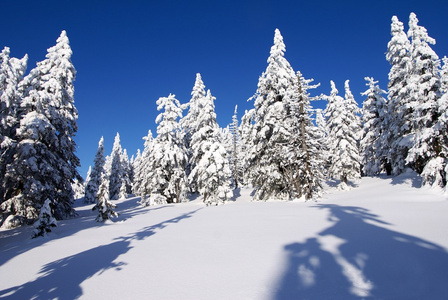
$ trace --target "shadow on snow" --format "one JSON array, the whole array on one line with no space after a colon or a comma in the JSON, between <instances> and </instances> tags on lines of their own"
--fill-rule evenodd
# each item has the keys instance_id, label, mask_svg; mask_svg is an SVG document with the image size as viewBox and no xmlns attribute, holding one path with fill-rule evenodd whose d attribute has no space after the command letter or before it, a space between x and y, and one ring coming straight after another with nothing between
<instances>
[{"instance_id":1,"label":"shadow on snow","mask_svg":"<svg viewBox=\"0 0 448 300\"><path fill-rule=\"evenodd\" d=\"M25 226L1 232L0 233L0 267L11 259L32 249L54 240L67 237L84 230L96 227L110 226L101 222L96 222L97 211L92 212L90 208L81 212L79 216L74 218L58 221L58 225L47 238L38 238L30 240L34 226ZM144 207L138 204L136 198L130 198L120 203L117 207L118 217L111 220L115 222L126 220L149 211L170 207L170 205L166 205L158 207ZM83 204L83 206L88 206L93 207L94 204Z\"/></svg>"},{"instance_id":2,"label":"shadow on snow","mask_svg":"<svg viewBox=\"0 0 448 300\"><path fill-rule=\"evenodd\" d=\"M387 224L364 208L348 206L328 205L323 204L316 207L330 211L329 219L335 224L319 233L317 237L308 239L303 243L293 243L283 247L287 254L287 266L274 294L273 299L407 299L448 299L448 254L445 249L433 243L418 238L381 227L377 224Z\"/></svg>"},{"instance_id":3,"label":"shadow on snow","mask_svg":"<svg viewBox=\"0 0 448 300\"><path fill-rule=\"evenodd\" d=\"M124 262L114 262L118 257L126 253L132 248L131 243L133 241L143 240L153 235L158 231L171 224L175 224L185 219L189 218L200 209L198 209L151 226L146 227L135 233L130 235L117 238L115 242L106 245L102 245L85 251L44 265L40 271L39 277L22 285L10 288L0 291L0 298L5 299L77 299L83 295L81 283L94 275L110 269L114 269L118 271L127 264Z\"/></svg>"}]
</instances>

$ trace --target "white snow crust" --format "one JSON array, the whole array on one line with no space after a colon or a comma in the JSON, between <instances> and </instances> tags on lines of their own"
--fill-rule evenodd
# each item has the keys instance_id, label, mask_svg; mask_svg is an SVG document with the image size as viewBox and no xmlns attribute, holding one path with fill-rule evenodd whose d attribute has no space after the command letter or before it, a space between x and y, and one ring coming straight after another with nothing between
<instances>
[{"instance_id":1,"label":"white snow crust","mask_svg":"<svg viewBox=\"0 0 448 300\"><path fill-rule=\"evenodd\" d=\"M95 222L96 212L91 212L91 206L79 202L77 218L58 222L58 226L45 238L30 239L32 226L0 231L0 299L252 299L448 299L448 198L434 189L420 188L421 180L415 173L409 172L397 177L364 177L348 191L337 191L337 183L329 183L323 198L316 201L283 201L251 202L251 189L243 188L235 191L233 199L224 205L206 207L199 197L186 203L142 207L138 205L139 197L114 201L120 216L104 223Z\"/></svg>"}]
</instances>

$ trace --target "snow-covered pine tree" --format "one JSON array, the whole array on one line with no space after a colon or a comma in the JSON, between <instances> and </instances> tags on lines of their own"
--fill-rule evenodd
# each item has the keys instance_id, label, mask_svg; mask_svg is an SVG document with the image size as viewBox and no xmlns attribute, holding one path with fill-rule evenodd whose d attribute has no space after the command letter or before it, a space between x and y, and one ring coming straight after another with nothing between
<instances>
[{"instance_id":1,"label":"snow-covered pine tree","mask_svg":"<svg viewBox=\"0 0 448 300\"><path fill-rule=\"evenodd\" d=\"M192 138L193 134L201 128L197 125L197 119L202 109L202 105L203 101L206 96L205 86L200 73L197 73L195 82L191 93L191 97L190 101L182 106L183 111L188 107L188 113L179 121L181 128L183 131L183 138L185 146L187 150L187 162L186 173L188 177L190 173L193 168L194 168L194 164L191 160L193 155L191 151L192 147ZM189 186L189 190L193 193L197 192L196 182L192 182Z\"/></svg>"},{"instance_id":2,"label":"snow-covered pine tree","mask_svg":"<svg viewBox=\"0 0 448 300\"><path fill-rule=\"evenodd\" d=\"M363 134L360 145L363 169L363 173L368 176L378 175L381 172L386 170L386 158L382 156L380 138L383 134L383 131L388 129L383 127L386 114L387 111L386 100L382 95L387 93L378 86L378 81L376 81L371 77L365 77L366 85L370 88L360 95L368 97L363 101L362 125L363 123Z\"/></svg>"},{"instance_id":3,"label":"snow-covered pine tree","mask_svg":"<svg viewBox=\"0 0 448 300\"><path fill-rule=\"evenodd\" d=\"M239 145L240 149L238 158L240 166L241 174L241 181L243 185L247 185L249 182L248 174L250 163L248 156L250 149L250 145L251 141L250 136L254 122L255 109L249 109L251 110L246 110L241 120L241 123L238 130L240 139Z\"/></svg>"},{"instance_id":4,"label":"snow-covered pine tree","mask_svg":"<svg viewBox=\"0 0 448 300\"><path fill-rule=\"evenodd\" d=\"M96 205L92 208L92 212L93 211L97 210L98 212L96 219L97 222L102 222L107 220L111 218L112 216L116 217L119 215L114 210L117 206L110 201L109 192L109 187L106 173L103 173L97 196L97 201Z\"/></svg>"},{"instance_id":5,"label":"snow-covered pine tree","mask_svg":"<svg viewBox=\"0 0 448 300\"><path fill-rule=\"evenodd\" d=\"M140 173L140 169L142 161L141 160L142 156L141 151L140 149L137 149L137 153L133 162L134 175L132 185L132 191L134 195L139 196L140 196L139 192L138 191L141 184Z\"/></svg>"},{"instance_id":6,"label":"snow-covered pine tree","mask_svg":"<svg viewBox=\"0 0 448 300\"><path fill-rule=\"evenodd\" d=\"M159 199L164 198L169 203L176 203L184 200L187 190L187 179L186 172L187 156L178 119L182 118L182 108L179 102L172 93L167 97L161 97L156 102L158 111L165 110L157 116L156 121L158 125L157 130L157 136L154 140L153 145L153 149L149 155L150 168L152 173L150 179L149 188L151 195L150 199ZM142 205L148 205L151 203L142 201Z\"/></svg>"},{"instance_id":7,"label":"snow-covered pine tree","mask_svg":"<svg viewBox=\"0 0 448 300\"><path fill-rule=\"evenodd\" d=\"M381 137L381 143L384 148L384 152L381 156L386 157L391 165L393 175L401 174L405 169L405 160L407 156L410 145L410 140L409 136L411 132L412 112L408 104L409 96L407 93L407 80L410 67L410 43L404 30L403 23L399 21L397 17L393 15L391 26L391 33L392 37L388 44L388 49L386 54L386 58L391 66L389 74L388 93L388 113L384 124L387 128Z\"/></svg>"},{"instance_id":8,"label":"snow-covered pine tree","mask_svg":"<svg viewBox=\"0 0 448 300\"><path fill-rule=\"evenodd\" d=\"M239 127L237 113L237 106L236 104L234 114L232 117L232 123L230 129L232 136L232 142L231 161L230 159L231 164L233 181L233 185L234 189L238 189L239 184L242 180L242 172L239 159L240 157L240 146Z\"/></svg>"},{"instance_id":9,"label":"snow-covered pine tree","mask_svg":"<svg viewBox=\"0 0 448 300\"><path fill-rule=\"evenodd\" d=\"M19 83L22 81L27 65L28 56L26 54L22 59L12 58L10 56L10 49L6 46L0 54L0 132L0 142L5 143L5 147L11 143L10 140L15 138L15 130L19 123L19 108L22 95L19 89Z\"/></svg>"},{"instance_id":10,"label":"snow-covered pine tree","mask_svg":"<svg viewBox=\"0 0 448 300\"><path fill-rule=\"evenodd\" d=\"M122 159L123 153L120 141L121 140L118 132L115 138L112 151L110 157L111 162L109 180L109 195L111 200L122 199L126 197L125 176L125 171L123 167L123 163Z\"/></svg>"},{"instance_id":11,"label":"snow-covered pine tree","mask_svg":"<svg viewBox=\"0 0 448 300\"><path fill-rule=\"evenodd\" d=\"M331 81L331 91L330 96L325 97L328 101L325 111L327 122L328 141L330 165L328 172L330 177L340 179L341 183L340 188L345 190L349 179L355 179L360 178L360 159L358 146L359 142L360 128L360 124L359 117L355 116L356 108L352 107L351 101L352 95L348 87L348 81L346 81L346 100L337 94L338 92L333 81Z\"/></svg>"},{"instance_id":12,"label":"snow-covered pine tree","mask_svg":"<svg viewBox=\"0 0 448 300\"><path fill-rule=\"evenodd\" d=\"M105 158L104 155L104 139L102 136L99 142L97 151L95 156L93 169L90 174L90 180L86 183L84 202L87 203L97 203L97 197L99 189L104 173Z\"/></svg>"},{"instance_id":13,"label":"snow-covered pine tree","mask_svg":"<svg viewBox=\"0 0 448 300\"><path fill-rule=\"evenodd\" d=\"M196 78L191 94L192 97L188 103L183 105L182 109L185 110L188 106L188 112L179 122L185 133L184 139L187 148L191 148L191 140L192 136L199 128L196 123L198 115L199 115L202 108L202 102L206 95L205 85L204 84L200 73L196 73Z\"/></svg>"},{"instance_id":14,"label":"snow-covered pine tree","mask_svg":"<svg viewBox=\"0 0 448 300\"><path fill-rule=\"evenodd\" d=\"M57 222L55 218L53 216L52 207L51 209L52 204L50 200L48 198L44 203L42 207L40 209L39 216L37 220L33 225L35 229L34 229L32 234L32 238L35 238L40 236L43 237L47 236L48 233L51 232L51 228L56 227L57 227Z\"/></svg>"},{"instance_id":15,"label":"snow-covered pine tree","mask_svg":"<svg viewBox=\"0 0 448 300\"><path fill-rule=\"evenodd\" d=\"M227 156L227 152L222 144L220 140L219 127L217 123L214 102L215 98L211 94L209 89L205 98L202 99L201 110L198 115L197 124L199 130L193 133L191 140L192 149L191 166L194 166L188 178L190 183L194 183L203 197L205 203L217 203L226 200L227 195L230 191L230 187L231 173Z\"/></svg>"},{"instance_id":16,"label":"snow-covered pine tree","mask_svg":"<svg viewBox=\"0 0 448 300\"><path fill-rule=\"evenodd\" d=\"M316 88L321 84L311 85L314 79L306 79L302 76L301 72L297 72L297 89L296 94L290 100L290 124L291 128L295 128L292 135L293 139L290 145L289 157L289 161L294 162L289 169L293 171L289 176L291 184L295 184L295 192L298 198L303 198L308 200L320 195L322 188L321 182L324 176L323 172L324 166L324 162L322 153L325 151L325 147L321 143L322 136L318 128L314 124L311 118L312 110L310 100L314 100L319 98L311 98L308 90Z\"/></svg>"},{"instance_id":17,"label":"snow-covered pine tree","mask_svg":"<svg viewBox=\"0 0 448 300\"><path fill-rule=\"evenodd\" d=\"M27 64L28 58L26 54L22 59L10 58L10 49L6 46L0 54L0 205L5 199L5 182L6 166L12 162L16 144L16 136L15 131L20 122L18 112L20 106L21 96L19 89L19 84L22 80ZM2 223L1 207L0 210L0 226Z\"/></svg>"},{"instance_id":18,"label":"snow-covered pine tree","mask_svg":"<svg viewBox=\"0 0 448 300\"><path fill-rule=\"evenodd\" d=\"M300 179L296 174L299 162L295 146L298 142L297 130L300 119L297 111L298 91L298 81L294 72L288 61L284 58L285 46L280 31L275 29L274 44L271 48L267 69L259 79L257 91L253 98L255 98L253 117L253 124L248 127L250 131L246 138L246 142L248 161L248 173L249 181L255 189L254 200L265 200L270 198L289 199L299 197L303 194L300 185Z\"/></svg>"},{"instance_id":19,"label":"snow-covered pine tree","mask_svg":"<svg viewBox=\"0 0 448 300\"><path fill-rule=\"evenodd\" d=\"M440 59L430 46L430 44L435 44L435 40L427 35L427 30L423 27L418 25L418 20L415 14L411 13L409 19L409 28L408 35L411 39L410 54L410 73L407 79L407 85L409 97L409 103L413 116L411 124L411 131L413 139L406 161L414 170L423 175L423 181L424 185L433 185L436 177L439 185L444 186L446 180L444 172L445 167L444 163L440 165L438 163L445 159L438 159L442 151L444 137L446 133L435 130L435 126L439 117L438 102L441 95L441 84L439 72L440 66ZM435 159L437 163L431 163L431 171L425 170L427 163ZM433 167L439 165L438 169Z\"/></svg>"},{"instance_id":20,"label":"snow-covered pine tree","mask_svg":"<svg viewBox=\"0 0 448 300\"><path fill-rule=\"evenodd\" d=\"M319 144L320 142L321 153L320 155L323 162L323 169L322 171L325 179L327 176L327 171L329 168L329 161L328 156L329 158L328 149L328 143L327 139L328 135L327 130L327 126L325 118L323 114L323 110L321 109L315 109L315 121L317 129L318 138Z\"/></svg>"},{"instance_id":21,"label":"snow-covered pine tree","mask_svg":"<svg viewBox=\"0 0 448 300\"><path fill-rule=\"evenodd\" d=\"M123 149L121 160L122 164L122 167L124 171L123 183L124 183L121 188L123 190L119 193L126 195L132 193L132 172L133 174L132 166L130 162L128 154L126 149Z\"/></svg>"},{"instance_id":22,"label":"snow-covered pine tree","mask_svg":"<svg viewBox=\"0 0 448 300\"><path fill-rule=\"evenodd\" d=\"M232 192L230 188L231 180L231 172L226 150L217 138L202 141L201 146L204 152L196 166L189 175L197 178L198 188L200 193L203 198L203 202L208 205L224 203Z\"/></svg>"},{"instance_id":23,"label":"snow-covered pine tree","mask_svg":"<svg viewBox=\"0 0 448 300\"><path fill-rule=\"evenodd\" d=\"M54 212L56 219L74 215L74 211L72 207L73 197L72 183L75 178L81 178L76 169L79 165L79 160L75 154L76 146L73 138L77 130L77 120L78 114L74 104L74 92L73 83L76 72L71 61L72 53L66 33L63 31L57 41L56 46L49 48L45 60L39 63L21 83L24 97L21 103L20 112L21 119L20 124L16 131L17 135L17 145L14 155L14 161L7 165L7 173L5 177L5 195L6 201L2 204L9 213L21 216L28 221L34 221L38 215L38 211L46 199L50 199L55 206Z\"/></svg>"},{"instance_id":24,"label":"snow-covered pine tree","mask_svg":"<svg viewBox=\"0 0 448 300\"><path fill-rule=\"evenodd\" d=\"M153 165L151 159L151 155L153 147L153 143L154 139L151 130L148 130L148 135L145 137L143 137L144 143L144 149L140 156L137 155L136 163L137 161L138 163L135 168L134 183L133 189L135 194L142 197L142 203L145 203L146 199L146 196L150 195L152 191L151 182L152 184L152 169L151 169Z\"/></svg>"}]
</instances>

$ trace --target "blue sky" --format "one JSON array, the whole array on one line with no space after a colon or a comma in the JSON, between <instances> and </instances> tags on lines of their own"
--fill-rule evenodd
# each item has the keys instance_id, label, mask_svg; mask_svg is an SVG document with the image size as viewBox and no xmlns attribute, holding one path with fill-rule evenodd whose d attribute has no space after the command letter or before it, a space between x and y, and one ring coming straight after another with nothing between
<instances>
[{"instance_id":1,"label":"blue sky","mask_svg":"<svg viewBox=\"0 0 448 300\"><path fill-rule=\"evenodd\" d=\"M35 63L44 59L47 48L53 46L61 31L66 30L74 53L72 60L77 71L75 86L75 103L79 111L79 129L75 139L78 146L77 154L81 161L80 173L83 177L93 160L101 135L105 138L106 155L110 153L115 135L120 132L122 146L132 155L143 146L142 138L150 128L154 134L156 129L155 119L158 113L155 102L158 98L173 93L183 103L189 101L196 73L201 73L205 85L217 99L215 103L218 121L224 127L231 121L235 105L239 105L239 117L248 109L253 108L253 102L246 102L256 91L258 79L266 67L275 28L279 28L286 44L286 57L296 71L300 70L306 78L313 78L322 85L312 95L330 92L330 80L334 81L342 95L344 81L350 78L351 90L360 104L364 98L359 94L366 89L364 77L371 76L380 81L380 87L386 89L389 67L385 54L390 36L390 19L395 14L407 26L409 12L416 12L419 22L437 42L433 48L441 58L448 54L448 2L443 0L411 1L352 1L348 0L332 1L278 1L271 0L241 1L178 1L168 0L136 1L57 0L25 1L2 1L0 47L11 47L11 56L22 57L26 52L29 56L28 71L35 67ZM326 103L315 103L315 107L323 107Z\"/></svg>"}]
</instances>

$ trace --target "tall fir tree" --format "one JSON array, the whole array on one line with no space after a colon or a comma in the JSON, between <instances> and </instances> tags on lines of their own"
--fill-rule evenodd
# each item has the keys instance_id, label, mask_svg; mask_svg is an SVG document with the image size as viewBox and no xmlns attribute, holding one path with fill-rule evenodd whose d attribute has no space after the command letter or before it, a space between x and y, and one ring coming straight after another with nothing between
<instances>
[{"instance_id":1,"label":"tall fir tree","mask_svg":"<svg viewBox=\"0 0 448 300\"><path fill-rule=\"evenodd\" d=\"M133 189L135 194L141 196L144 203L146 196L151 195L152 167L151 156L153 149L153 143L154 139L151 130L148 130L148 135L145 137L143 137L144 143L144 149L140 156L141 157L137 156L136 162L138 162L135 168L134 183Z\"/></svg>"},{"instance_id":2,"label":"tall fir tree","mask_svg":"<svg viewBox=\"0 0 448 300\"><path fill-rule=\"evenodd\" d=\"M299 125L304 119L308 111L304 110L302 116L297 109L300 108L299 98L305 95L299 93L299 82L291 66L284 56L285 46L280 31L275 29L274 44L271 48L267 69L260 77L254 103L255 109L252 116L253 124L247 128L251 130L246 136L246 142L248 161L248 174L250 183L255 187L254 199L259 200L265 200L269 198L290 199L301 197L303 193L301 179L297 173L300 163L297 145L303 144L300 140L304 136L297 136L297 130Z\"/></svg>"},{"instance_id":3,"label":"tall fir tree","mask_svg":"<svg viewBox=\"0 0 448 300\"><path fill-rule=\"evenodd\" d=\"M100 185L101 185L101 181L105 172L104 169L105 162L104 151L104 140L102 136L99 142L97 151L95 156L93 169L90 173L90 178L86 184L84 202L87 203L97 203L97 197Z\"/></svg>"},{"instance_id":4,"label":"tall fir tree","mask_svg":"<svg viewBox=\"0 0 448 300\"><path fill-rule=\"evenodd\" d=\"M346 100L338 95L338 91L333 81L331 81L331 95L326 97L328 101L325 113L327 120L328 141L330 165L328 172L330 177L338 179L342 182L339 188L343 189L347 188L348 179L357 179L361 177L359 149L358 147L359 143L360 128L359 126L360 122L355 113L357 110L353 105L351 98L353 98L348 86L348 81L346 81Z\"/></svg>"},{"instance_id":5,"label":"tall fir tree","mask_svg":"<svg viewBox=\"0 0 448 300\"><path fill-rule=\"evenodd\" d=\"M410 165L414 170L423 175L423 183L426 185L433 185L436 177L439 184L443 186L446 181L444 170L445 167L443 162L437 169L433 167L444 160L439 158L443 148L443 141L445 133L435 130L435 126L439 117L438 102L441 95L441 84L439 71L440 67L440 59L430 46L431 44L435 44L435 40L427 35L427 30L423 27L418 25L418 20L415 14L411 13L409 19L409 28L408 35L411 39L410 56L410 73L407 79L407 85L409 97L409 105L412 111L413 118L411 123L412 143L406 158L406 163ZM437 161L426 168L427 164L433 160Z\"/></svg>"},{"instance_id":6,"label":"tall fir tree","mask_svg":"<svg viewBox=\"0 0 448 300\"><path fill-rule=\"evenodd\" d=\"M386 158L382 156L381 146L382 147L380 138L383 134L383 131L388 129L383 127L384 121L387 111L387 105L386 100L382 95L387 93L379 87L377 81L370 77L365 77L366 85L370 88L360 95L367 96L363 103L362 115L363 133L360 145L362 160L363 172L365 175L372 176L377 175L388 168Z\"/></svg>"},{"instance_id":7,"label":"tall fir tree","mask_svg":"<svg viewBox=\"0 0 448 300\"><path fill-rule=\"evenodd\" d=\"M17 145L14 155L14 161L7 165L7 172L5 178L5 196L6 200L2 205L11 214L19 215L29 221L36 219L40 208L46 199L50 199L55 205L55 217L60 219L75 214L72 207L73 197L73 191L71 185L75 178L82 180L77 170L79 160L75 153L76 145L73 139L77 129L77 123L78 113L74 105L74 90L73 83L76 71L71 61L72 53L65 30L57 40L56 45L48 49L46 59L38 64L23 81L21 85L24 97L19 110L20 124L16 131L17 135Z\"/></svg>"},{"instance_id":8,"label":"tall fir tree","mask_svg":"<svg viewBox=\"0 0 448 300\"><path fill-rule=\"evenodd\" d=\"M17 137L15 132L19 124L19 109L22 96L19 88L19 84L23 78L27 64L28 58L26 54L22 59L10 58L10 48L5 47L0 54L0 205L5 199L5 178L7 170L6 166L12 162L15 150ZM2 214L0 214L0 226L2 223Z\"/></svg>"},{"instance_id":9,"label":"tall fir tree","mask_svg":"<svg viewBox=\"0 0 448 300\"><path fill-rule=\"evenodd\" d=\"M195 167L195 163L192 159L193 154L191 150L193 146L192 137L200 128L197 123L198 117L201 113L202 107L206 93L205 86L200 73L197 73L194 85L191 93L191 97L190 101L182 106L182 109L185 110L188 108L188 112L179 122L183 132L183 139L185 146L187 150L187 160L186 173L188 177L191 171ZM190 192L195 193L197 192L197 187L195 182L192 182L189 186Z\"/></svg>"},{"instance_id":10,"label":"tall fir tree","mask_svg":"<svg viewBox=\"0 0 448 300\"><path fill-rule=\"evenodd\" d=\"M200 129L193 134L191 140L192 149L191 166L194 166L189 177L189 183L195 185L203 198L205 203L211 204L225 201L230 191L230 183L231 173L227 156L227 152L221 142L219 128L217 123L214 102L215 98L211 94L209 89L205 98L202 99L201 110L198 115L197 125Z\"/></svg>"},{"instance_id":11,"label":"tall fir tree","mask_svg":"<svg viewBox=\"0 0 448 300\"><path fill-rule=\"evenodd\" d=\"M292 116L290 123L291 128L295 128L293 137L294 141L291 145L290 154L290 160L295 162L294 167L290 169L294 172L290 176L290 182L295 184L295 192L298 198L304 198L308 200L320 195L322 188L322 182L324 175L322 171L324 167L324 162L322 153L325 151L325 147L321 143L321 133L314 123L311 117L312 113L312 109L310 101L319 98L311 98L308 90L317 88L320 84L312 85L313 79L305 79L300 72L297 72L297 94L292 97L290 107Z\"/></svg>"},{"instance_id":12,"label":"tall fir tree","mask_svg":"<svg viewBox=\"0 0 448 300\"><path fill-rule=\"evenodd\" d=\"M409 106L409 96L407 93L407 80L410 67L410 43L404 30L403 23L399 21L397 17L393 15L391 26L391 33L392 37L388 44L388 49L386 54L386 58L391 66L389 74L388 93L388 113L384 123L388 130L384 132L381 138L384 149L382 156L386 156L392 168L392 172L395 176L405 171L405 160L411 145L409 136L411 132L412 112Z\"/></svg>"},{"instance_id":13,"label":"tall fir tree","mask_svg":"<svg viewBox=\"0 0 448 300\"><path fill-rule=\"evenodd\" d=\"M157 130L157 136L154 140L153 149L149 156L150 167L152 171L149 189L152 194L148 202L142 202L143 205L149 205L152 199L163 199L168 203L177 203L184 200L187 190L187 178L186 174L187 156L187 152L182 137L181 129L178 120L182 118L182 108L179 102L172 93L167 97L161 97L156 101L158 111L165 110L157 116L156 121L158 125Z\"/></svg>"},{"instance_id":14,"label":"tall fir tree","mask_svg":"<svg viewBox=\"0 0 448 300\"><path fill-rule=\"evenodd\" d=\"M240 181L242 183L242 173L240 161L240 145L239 128L237 112L237 106L236 104L234 113L232 117L232 122L230 127L230 131L232 135L232 144L231 157L230 161L232 170L233 184L234 189L238 189Z\"/></svg>"},{"instance_id":15,"label":"tall fir tree","mask_svg":"<svg viewBox=\"0 0 448 300\"><path fill-rule=\"evenodd\" d=\"M120 136L118 132L115 138L112 151L110 156L111 166L110 164L109 187L109 195L111 200L114 200L126 198L126 172L123 166L123 152L120 141Z\"/></svg>"}]
</instances>

